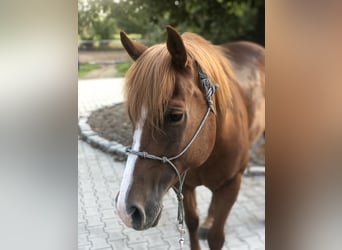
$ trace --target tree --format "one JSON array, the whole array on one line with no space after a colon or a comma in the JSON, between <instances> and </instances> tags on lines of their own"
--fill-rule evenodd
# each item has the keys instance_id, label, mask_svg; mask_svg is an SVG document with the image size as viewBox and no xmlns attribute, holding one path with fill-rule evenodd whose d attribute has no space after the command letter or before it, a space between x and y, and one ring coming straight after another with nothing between
<instances>
[{"instance_id":1,"label":"tree","mask_svg":"<svg viewBox=\"0 0 342 250\"><path fill-rule=\"evenodd\" d=\"M110 39L117 31L116 19L111 16L111 7L112 1L104 0L78 0L78 32L79 36L83 39L89 40L98 39Z\"/></svg>"},{"instance_id":2,"label":"tree","mask_svg":"<svg viewBox=\"0 0 342 250\"><path fill-rule=\"evenodd\" d=\"M174 0L170 1L150 0L79 0L88 3L84 6L79 4L79 33L85 37L90 34L104 33L108 34L114 31L110 27L117 26L118 29L124 30L128 33L139 33L143 35L148 44L162 41L165 37L165 26L169 24L177 28L180 32L189 31L195 32L216 43L221 43L240 39L256 41L264 45L264 0ZM101 25L107 27L108 32L101 31ZM100 22L100 14L106 17Z\"/></svg>"},{"instance_id":3,"label":"tree","mask_svg":"<svg viewBox=\"0 0 342 250\"><path fill-rule=\"evenodd\" d=\"M220 0L179 0L171 1L149 0L123 0L117 4L119 10L116 14L120 19L118 22L118 27L122 28L128 23L132 23L133 19L136 26L134 29L136 33L139 29L146 36L153 36L153 32L159 34L161 30L165 33L164 29L165 25L170 24L176 27L180 32L189 31L195 32L216 43L221 43L238 39L253 40L258 42L264 44L264 0L232 0L228 1Z\"/></svg>"}]
</instances>

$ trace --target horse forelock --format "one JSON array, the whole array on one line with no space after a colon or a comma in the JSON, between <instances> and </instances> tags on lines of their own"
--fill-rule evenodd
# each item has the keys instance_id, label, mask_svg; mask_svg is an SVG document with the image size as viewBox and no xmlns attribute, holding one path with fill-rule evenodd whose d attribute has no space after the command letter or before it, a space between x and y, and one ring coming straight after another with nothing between
<instances>
[{"instance_id":1,"label":"horse forelock","mask_svg":"<svg viewBox=\"0 0 342 250\"><path fill-rule=\"evenodd\" d=\"M165 45L156 45L149 48L130 68L126 75L126 82L124 92L128 112L134 126L140 118L142 108L148 111L146 121L152 128L159 128L163 122L164 112L168 102L171 98L175 87L175 73L171 65L171 58Z\"/></svg>"},{"instance_id":2,"label":"horse forelock","mask_svg":"<svg viewBox=\"0 0 342 250\"><path fill-rule=\"evenodd\" d=\"M169 101L172 97L175 86L177 70L172 66L171 57L165 44L158 44L147 49L136 61L127 72L124 93L128 112L134 127L140 118L142 107L147 111L146 123L152 128L159 128L163 121L165 109ZM192 33L183 33L182 38L188 54L189 58L198 62L202 69L210 78L212 82L218 84L219 88L214 97L214 105L219 115L224 114L231 104L231 94L229 86L229 82L235 79L232 69L228 60L219 47L212 44L208 41L197 35Z\"/></svg>"}]
</instances>

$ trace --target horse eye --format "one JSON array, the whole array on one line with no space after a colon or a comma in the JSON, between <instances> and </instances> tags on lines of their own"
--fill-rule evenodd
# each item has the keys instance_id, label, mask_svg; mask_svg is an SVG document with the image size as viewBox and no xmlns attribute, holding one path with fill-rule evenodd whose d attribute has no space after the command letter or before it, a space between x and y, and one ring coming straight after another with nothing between
<instances>
[{"instance_id":1,"label":"horse eye","mask_svg":"<svg viewBox=\"0 0 342 250\"><path fill-rule=\"evenodd\" d=\"M171 122L177 122L181 121L183 117L183 113L169 113L167 116L168 121Z\"/></svg>"}]
</instances>

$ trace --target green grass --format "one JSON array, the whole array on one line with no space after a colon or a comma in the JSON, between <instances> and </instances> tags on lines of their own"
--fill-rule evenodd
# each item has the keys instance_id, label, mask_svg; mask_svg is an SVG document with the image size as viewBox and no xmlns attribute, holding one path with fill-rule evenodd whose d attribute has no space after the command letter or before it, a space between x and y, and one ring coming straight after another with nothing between
<instances>
[{"instance_id":1,"label":"green grass","mask_svg":"<svg viewBox=\"0 0 342 250\"><path fill-rule=\"evenodd\" d=\"M90 72L99 68L100 68L100 66L95 64L80 64L80 67L78 71L78 77L83 77Z\"/></svg>"},{"instance_id":2,"label":"green grass","mask_svg":"<svg viewBox=\"0 0 342 250\"><path fill-rule=\"evenodd\" d=\"M126 61L122 63L118 64L115 65L117 73L116 71L116 77L124 77L127 71L132 64L132 63L131 59L130 61Z\"/></svg>"}]
</instances>

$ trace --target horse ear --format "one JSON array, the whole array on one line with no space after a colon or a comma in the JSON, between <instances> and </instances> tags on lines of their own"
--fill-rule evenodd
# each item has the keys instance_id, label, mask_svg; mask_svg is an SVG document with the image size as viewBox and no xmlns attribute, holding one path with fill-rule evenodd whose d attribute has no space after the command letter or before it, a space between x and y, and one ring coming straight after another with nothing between
<instances>
[{"instance_id":1,"label":"horse ear","mask_svg":"<svg viewBox=\"0 0 342 250\"><path fill-rule=\"evenodd\" d=\"M179 33L172 27L168 25L167 28L166 26L168 36L167 41L167 48L170 54L171 54L172 60L173 65L179 68L183 68L186 66L187 58L187 53L182 39Z\"/></svg>"},{"instance_id":2,"label":"horse ear","mask_svg":"<svg viewBox=\"0 0 342 250\"><path fill-rule=\"evenodd\" d=\"M126 50L130 56L134 61L138 59L140 56L147 48L146 46L130 39L125 32L121 31L120 34L121 42L123 46Z\"/></svg>"}]
</instances>

